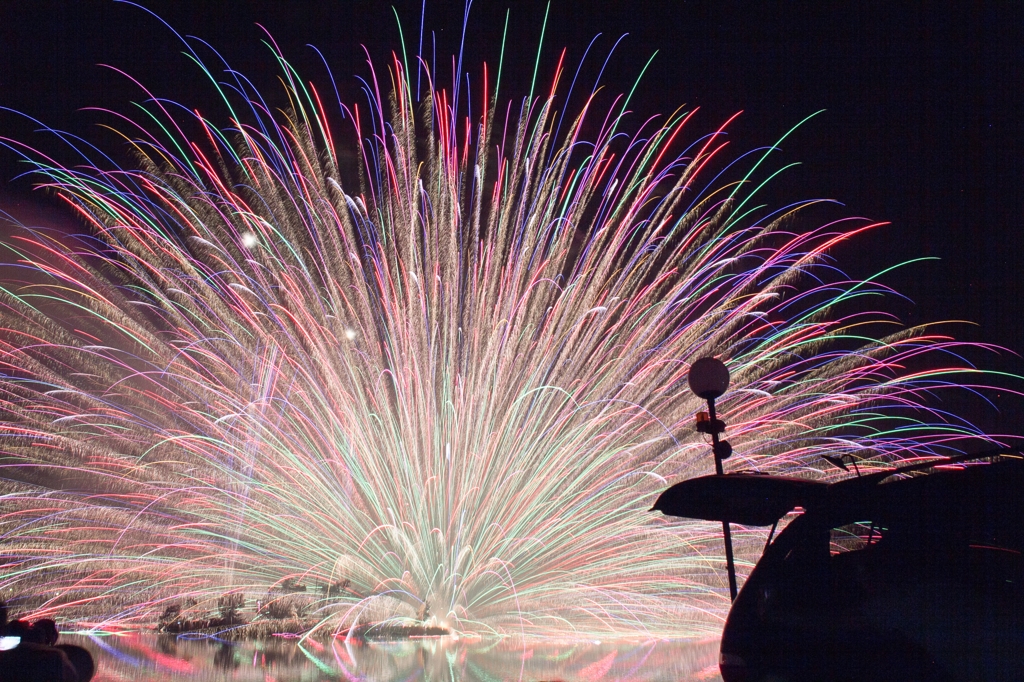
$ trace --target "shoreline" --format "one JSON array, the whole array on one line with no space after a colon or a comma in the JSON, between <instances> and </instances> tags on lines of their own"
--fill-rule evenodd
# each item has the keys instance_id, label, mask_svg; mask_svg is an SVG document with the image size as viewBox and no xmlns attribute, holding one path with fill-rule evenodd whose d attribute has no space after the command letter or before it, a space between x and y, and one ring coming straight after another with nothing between
<instances>
[{"instance_id":1,"label":"shoreline","mask_svg":"<svg viewBox=\"0 0 1024 682\"><path fill-rule=\"evenodd\" d=\"M232 640L264 640L272 637L297 638L309 635L317 639L338 638L371 641L389 641L449 637L454 635L449 628L436 625L408 625L383 622L369 623L338 631L325 630L317 631L320 621L289 619L265 620L247 623L214 623L184 622L177 624L151 626L149 630L155 633L178 636L215 637Z\"/></svg>"}]
</instances>

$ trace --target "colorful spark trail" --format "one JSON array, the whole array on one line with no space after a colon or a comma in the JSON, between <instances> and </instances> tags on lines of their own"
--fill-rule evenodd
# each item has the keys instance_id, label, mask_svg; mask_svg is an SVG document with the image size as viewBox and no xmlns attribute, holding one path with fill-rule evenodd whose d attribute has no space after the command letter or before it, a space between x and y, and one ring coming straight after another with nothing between
<instances>
[{"instance_id":1,"label":"colorful spark trail","mask_svg":"<svg viewBox=\"0 0 1024 682\"><path fill-rule=\"evenodd\" d=\"M426 613L459 632L535 636L694 636L718 632L729 604L716 525L669 520L647 513L655 496L671 482L712 471L707 446L690 428L700 402L685 389L689 362L713 353L733 372L732 390L718 402L736 453L726 467L821 476L821 454L850 454L875 466L924 452L954 449L979 435L968 423L927 407L927 393L985 384L986 376L958 357L962 345L927 328L902 329L885 339L864 336L893 318L857 307L866 294L888 293L879 282L847 281L826 261L829 248L874 225L858 218L807 228L803 201L771 212L754 197L772 172L773 148L728 161L724 136L695 134L690 112L637 124L621 98L601 109L596 94L563 120L559 69L547 95L512 104L499 98L484 67L471 116L466 92L446 89L399 56L367 78L368 105L342 105L335 86L305 82L278 53L291 109L275 113L242 76L202 69L225 102L225 112L201 112L148 94L141 120L117 119L139 162L126 170L69 137L83 157L64 166L11 139L4 142L32 162L41 181L89 226L81 239L28 228L9 236L0 314L0 591L35 600L36 614L104 625L152 623L170 605L208 613L228 591L253 599L305 585L323 630ZM746 573L765 539L760 529L736 529L741 573ZM343 160L355 153L360 169L349 174Z\"/></svg>"}]
</instances>

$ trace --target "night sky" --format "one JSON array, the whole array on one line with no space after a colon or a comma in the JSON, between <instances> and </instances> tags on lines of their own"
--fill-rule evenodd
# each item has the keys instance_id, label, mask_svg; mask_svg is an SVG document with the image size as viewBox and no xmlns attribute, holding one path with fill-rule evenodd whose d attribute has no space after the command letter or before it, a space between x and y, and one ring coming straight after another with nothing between
<instances>
[{"instance_id":1,"label":"night sky","mask_svg":"<svg viewBox=\"0 0 1024 682\"><path fill-rule=\"evenodd\" d=\"M778 180L769 196L779 202L827 196L844 204L841 215L864 216L891 224L834 251L839 266L854 277L866 277L890 265L920 256L939 259L910 265L882 280L911 299L880 301L874 306L894 312L906 324L958 318L978 323L946 328L960 339L989 342L1024 352L1024 291L1019 264L1024 203L1024 141L1021 111L1024 94L1024 3L961 3L936 9L932 3L802 3L614 2L552 3L537 80L546 87L562 47L572 70L599 33L584 70L589 85L617 39L627 33L607 64L603 80L609 93L628 91L650 55L659 51L639 86L632 108L641 117L700 106L691 134L711 132L737 111L744 112L730 130L734 154L772 143L809 114L825 109L786 141L775 164L802 162ZM122 69L162 96L205 110L222 111L171 31L139 7L102 1L0 3L0 104L94 141L116 156L124 145L97 126L111 117L82 109L99 106L126 113L144 96L133 83L100 63ZM267 94L276 91L277 70L258 24L265 26L305 78L326 84L325 67L307 43L320 48L333 72L344 102L362 99L356 74L366 77L364 44L381 71L400 38L390 2L174 2L143 2L182 34L202 37ZM469 14L465 68L477 79L482 61L496 67L506 8L511 7L503 92L519 101L529 86L546 3L477 1ZM29 220L64 220L50 199L31 191L11 153L0 151L0 207ZM462 5L428 0L423 49L449 72L461 33ZM1024 434L1022 402L995 396L1002 413L972 403L959 406L987 428ZM0 112L0 135L55 149L28 121ZM394 3L411 52L419 40L421 1ZM1024 362L1005 354L978 356L980 363L1002 371L1023 372Z\"/></svg>"}]
</instances>

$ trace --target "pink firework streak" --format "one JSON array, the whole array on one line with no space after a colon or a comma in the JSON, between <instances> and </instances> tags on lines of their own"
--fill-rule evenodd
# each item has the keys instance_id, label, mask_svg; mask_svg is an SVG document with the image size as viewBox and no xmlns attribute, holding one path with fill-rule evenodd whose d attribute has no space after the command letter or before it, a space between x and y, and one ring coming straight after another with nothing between
<instances>
[{"instance_id":1,"label":"pink firework streak","mask_svg":"<svg viewBox=\"0 0 1024 682\"><path fill-rule=\"evenodd\" d=\"M424 621L475 635L623 637L704 636L717 633L729 606L718 526L658 517L648 512L655 496L672 482L711 471L709 448L690 426L702 403L685 389L690 362L707 354L723 358L733 375L732 389L717 402L735 452L726 467L824 478L822 455L854 456L862 470L965 447L984 437L967 422L934 408L930 396L949 390L982 391L991 378L959 357L966 346L929 327L901 328L890 315L857 306L891 292L877 280L849 281L828 262L828 249L876 225L854 217L808 226L810 200L765 210L757 199L777 147L728 158L723 128L707 136L692 131L692 111L646 119L630 114L623 97L602 108L595 92L575 112L559 114L563 72L556 69L548 94L513 103L500 99L484 66L477 93L456 92L397 57L367 77L364 103L342 104L334 84L306 82L277 53L290 108L274 112L238 73L200 68L226 104L223 112L204 112L149 95L140 121L114 116L138 163L123 169L83 145L79 152L96 160L63 165L12 139L4 142L33 163L38 179L89 227L80 239L24 227L9 239L0 311L0 522L3 595L22 595L21 608L91 627L149 625L168 613L197 620L216 614L225 594L242 593L245 619L267 619L268 604L281 602L324 634L367 623ZM756 562L766 531L736 528L740 574ZM884 324L897 331L887 337L867 335Z\"/></svg>"}]
</instances>

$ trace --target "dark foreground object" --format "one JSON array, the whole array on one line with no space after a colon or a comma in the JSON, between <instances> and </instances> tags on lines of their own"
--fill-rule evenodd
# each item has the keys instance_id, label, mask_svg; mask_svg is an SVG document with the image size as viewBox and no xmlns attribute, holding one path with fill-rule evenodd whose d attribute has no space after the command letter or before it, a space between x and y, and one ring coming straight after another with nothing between
<instances>
[{"instance_id":1,"label":"dark foreground object","mask_svg":"<svg viewBox=\"0 0 1024 682\"><path fill-rule=\"evenodd\" d=\"M93 677L94 665L91 654L84 648L73 645L62 645L52 646L29 643L23 643L11 650L0 652L0 679L4 682L88 682Z\"/></svg>"},{"instance_id":2,"label":"dark foreground object","mask_svg":"<svg viewBox=\"0 0 1024 682\"><path fill-rule=\"evenodd\" d=\"M806 508L767 549L735 600L723 632L719 664L725 682L865 682L878 680L1020 682L1024 672L1024 459L1009 456L922 471L920 466L848 479L829 485L773 477L744 474L692 479L667 490L654 506L665 514L744 522L751 525L769 525L797 505ZM729 480L735 480L735 496L730 495Z\"/></svg>"},{"instance_id":3,"label":"dark foreground object","mask_svg":"<svg viewBox=\"0 0 1024 682\"><path fill-rule=\"evenodd\" d=\"M14 648L0 651L0 682L89 682L94 675L95 665L91 654L81 646L57 644L59 633L53 620L43 619L30 624L22 619L8 623L6 607L0 602L0 637L13 638L19 643Z\"/></svg>"}]
</instances>

